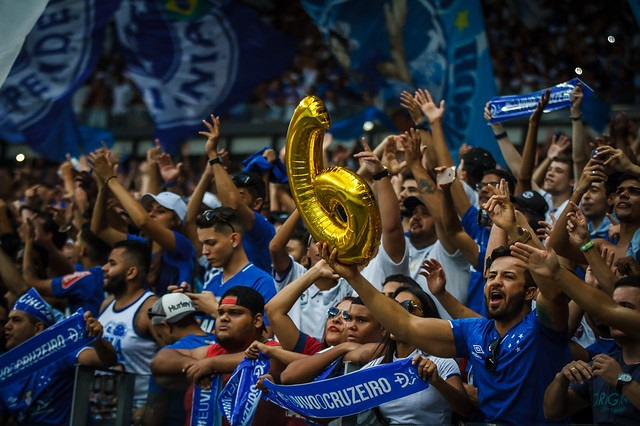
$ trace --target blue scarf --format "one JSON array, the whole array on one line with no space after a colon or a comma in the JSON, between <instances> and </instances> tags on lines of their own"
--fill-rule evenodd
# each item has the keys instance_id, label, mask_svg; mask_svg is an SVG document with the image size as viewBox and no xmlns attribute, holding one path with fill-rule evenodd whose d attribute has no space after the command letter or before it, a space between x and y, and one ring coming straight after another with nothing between
<instances>
[{"instance_id":1,"label":"blue scarf","mask_svg":"<svg viewBox=\"0 0 640 426\"><path fill-rule=\"evenodd\" d=\"M492 120L487 124L494 124L525 116L529 116L536 109L541 96L546 89L528 94L495 97L490 100L489 104ZM575 78L571 80L551 87L550 99L544 113L570 107L571 105L571 95L578 83L582 83L584 96L585 99L593 93L593 90L578 78Z\"/></svg>"},{"instance_id":2,"label":"blue scarf","mask_svg":"<svg viewBox=\"0 0 640 426\"><path fill-rule=\"evenodd\" d=\"M221 374L216 374L211 377L211 386L208 391L199 386L194 384L190 426L221 426L221 413L219 409L216 400L220 391L221 385Z\"/></svg>"},{"instance_id":3,"label":"blue scarf","mask_svg":"<svg viewBox=\"0 0 640 426\"><path fill-rule=\"evenodd\" d=\"M90 344L95 338L88 335L86 331L86 324L83 309L79 310L68 318L52 326L0 356L0 386L9 380L13 382L32 374L44 366L73 353L78 350Z\"/></svg>"},{"instance_id":4,"label":"blue scarf","mask_svg":"<svg viewBox=\"0 0 640 426\"><path fill-rule=\"evenodd\" d=\"M270 366L270 362L267 356L261 353L257 359L244 359L234 371L231 377L221 392L218 400L220 408L229 422L233 426L246 426L250 425L257 409L263 391L256 388L255 384L260 377L269 372Z\"/></svg>"},{"instance_id":5,"label":"blue scarf","mask_svg":"<svg viewBox=\"0 0 640 426\"><path fill-rule=\"evenodd\" d=\"M318 418L332 418L352 415L375 407L387 402L418 392L427 388L428 384L417 375L417 368L411 365L412 359L409 358L357 371L336 378L289 386L277 385L265 380L264 383L268 390L262 397L282 407L293 411L307 417Z\"/></svg>"}]
</instances>

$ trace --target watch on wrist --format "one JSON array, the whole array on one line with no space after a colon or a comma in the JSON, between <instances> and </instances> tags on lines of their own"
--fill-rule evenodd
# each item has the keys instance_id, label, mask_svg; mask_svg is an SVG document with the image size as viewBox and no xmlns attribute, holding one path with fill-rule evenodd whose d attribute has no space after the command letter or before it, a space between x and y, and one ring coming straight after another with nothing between
<instances>
[{"instance_id":1,"label":"watch on wrist","mask_svg":"<svg viewBox=\"0 0 640 426\"><path fill-rule=\"evenodd\" d=\"M375 181L377 181L389 176L389 173L387 168L386 167L382 170L372 175L372 179Z\"/></svg>"},{"instance_id":2,"label":"watch on wrist","mask_svg":"<svg viewBox=\"0 0 640 426\"><path fill-rule=\"evenodd\" d=\"M222 164L223 162L222 158L218 156L212 159L208 160L209 165L212 165L218 163L218 164Z\"/></svg>"},{"instance_id":3,"label":"watch on wrist","mask_svg":"<svg viewBox=\"0 0 640 426\"><path fill-rule=\"evenodd\" d=\"M618 374L617 380L616 389L618 393L621 393L624 386L627 385L633 381L633 377L628 373L622 373Z\"/></svg>"},{"instance_id":4,"label":"watch on wrist","mask_svg":"<svg viewBox=\"0 0 640 426\"><path fill-rule=\"evenodd\" d=\"M512 245L518 242L525 244L526 243L530 240L532 239L531 233L527 230L521 227L518 227L517 230L519 237L513 241L508 244Z\"/></svg>"}]
</instances>

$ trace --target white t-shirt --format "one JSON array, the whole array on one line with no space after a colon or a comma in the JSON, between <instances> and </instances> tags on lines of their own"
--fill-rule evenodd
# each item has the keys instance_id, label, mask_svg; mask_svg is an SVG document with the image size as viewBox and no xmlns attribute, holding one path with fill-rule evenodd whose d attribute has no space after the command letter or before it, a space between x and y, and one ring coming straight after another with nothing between
<instances>
[{"instance_id":1,"label":"white t-shirt","mask_svg":"<svg viewBox=\"0 0 640 426\"><path fill-rule=\"evenodd\" d=\"M440 425L451 424L452 410L444 397L433 386L429 386L427 389L383 404L379 406L380 412L391 424L424 425ZM453 359L435 357L416 349L409 357L411 358L417 355L430 359L437 367L439 375L445 380L454 375L460 375L459 367ZM363 369L379 365L383 357L381 357L365 365ZM399 360L394 353L394 362Z\"/></svg>"},{"instance_id":2,"label":"white t-shirt","mask_svg":"<svg viewBox=\"0 0 640 426\"><path fill-rule=\"evenodd\" d=\"M412 245L407 236L407 244L409 248L410 256L409 268L411 277L431 296L435 303L442 319L452 319L441 304L433 295L430 291L427 284L426 278L420 274L420 268L424 259L433 258L437 260L442 266L446 276L446 290L455 298L466 306L470 276L470 265L459 250L452 254L447 252L439 240L435 243L419 250Z\"/></svg>"}]
</instances>

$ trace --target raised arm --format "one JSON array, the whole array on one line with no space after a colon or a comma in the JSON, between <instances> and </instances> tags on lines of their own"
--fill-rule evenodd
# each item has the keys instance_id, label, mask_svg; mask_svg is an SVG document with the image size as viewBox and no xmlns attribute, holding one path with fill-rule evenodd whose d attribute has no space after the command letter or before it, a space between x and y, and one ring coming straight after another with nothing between
<instances>
[{"instance_id":1,"label":"raised arm","mask_svg":"<svg viewBox=\"0 0 640 426\"><path fill-rule=\"evenodd\" d=\"M584 95L583 90L583 86L580 82L574 89L571 97L570 118L572 126L572 131L571 135L572 141L572 158L574 170L574 179L578 180L583 172L587 163L590 159L590 154L588 149L587 136L585 126L582 120L581 105Z\"/></svg>"},{"instance_id":2,"label":"raised arm","mask_svg":"<svg viewBox=\"0 0 640 426\"><path fill-rule=\"evenodd\" d=\"M560 267L556 253L552 250L545 250L518 243L512 246L512 254L523 262L519 265L535 274L550 279L573 300L598 321L611 327L615 328L636 339L640 338L640 329L638 325L640 321L640 312L618 304L610 297L603 292L590 286L571 272Z\"/></svg>"},{"instance_id":3,"label":"raised arm","mask_svg":"<svg viewBox=\"0 0 640 426\"><path fill-rule=\"evenodd\" d=\"M271 256L272 264L274 273L281 277L290 267L292 260L286 250L287 243L300 221L300 215L297 209L295 209L275 234L269 244L269 249ZM271 321L271 317L268 314L268 317Z\"/></svg>"},{"instance_id":4,"label":"raised arm","mask_svg":"<svg viewBox=\"0 0 640 426\"><path fill-rule=\"evenodd\" d=\"M508 168L514 176L517 176L522 164L522 157L509 138L507 133L501 123L495 123L490 125L503 157L504 158ZM490 102L485 103L484 117L489 123L492 118L490 108Z\"/></svg>"},{"instance_id":5,"label":"raised arm","mask_svg":"<svg viewBox=\"0 0 640 426\"><path fill-rule=\"evenodd\" d=\"M210 184L213 177L212 167L207 164L189 200L183 228L184 233L194 246L195 252L198 256L202 253L202 245L198 239L196 221L199 214L203 198Z\"/></svg>"},{"instance_id":6,"label":"raised arm","mask_svg":"<svg viewBox=\"0 0 640 426\"><path fill-rule=\"evenodd\" d=\"M455 211L451 191L452 183L443 184L439 185L442 191L442 204L441 213L444 231L448 234L451 241L454 245L463 255L468 262L475 267L478 263L479 249L478 245L468 233L463 229L462 224L458 215L451 213Z\"/></svg>"},{"instance_id":7,"label":"raised arm","mask_svg":"<svg viewBox=\"0 0 640 426\"><path fill-rule=\"evenodd\" d=\"M452 318L481 318L482 316L474 311L465 306L446 290L446 275L441 265L437 260L433 259L425 259L422 264L420 274L426 278L429 289L434 296L442 305Z\"/></svg>"},{"instance_id":8,"label":"raised arm","mask_svg":"<svg viewBox=\"0 0 640 426\"><path fill-rule=\"evenodd\" d=\"M220 132L220 119L212 114L210 115L211 122L204 120L203 121L208 130L199 132L203 136L207 137L205 148L209 161L212 166L218 197L222 205L232 208L237 211L241 222L245 231L251 229L255 221L254 211L245 203L242 196L230 177L228 173L222 165L221 158L217 150ZM265 200L254 200L254 204Z\"/></svg>"},{"instance_id":9,"label":"raised arm","mask_svg":"<svg viewBox=\"0 0 640 426\"><path fill-rule=\"evenodd\" d=\"M91 221L91 231L108 245L112 246L119 241L126 239L126 234L117 230L114 228L109 226L107 216L107 208L108 204L107 200L110 191L102 177L96 176L98 191L95 204L93 209ZM106 178L110 180L117 180L115 173Z\"/></svg>"},{"instance_id":10,"label":"raised arm","mask_svg":"<svg viewBox=\"0 0 640 426\"><path fill-rule=\"evenodd\" d=\"M139 201L133 198L127 189L114 177L113 173L114 167L106 153L89 153L89 159L95 173L103 180L105 184L118 200L129 215L134 224L144 231L147 236L165 250L171 253L175 252L176 248L176 241L175 236L172 230L163 226L152 218Z\"/></svg>"},{"instance_id":11,"label":"raised arm","mask_svg":"<svg viewBox=\"0 0 640 426\"><path fill-rule=\"evenodd\" d=\"M399 304L379 291L361 275L356 265L347 265L339 263L337 259L337 248L330 253L328 243L319 243L321 255L335 271L347 280L374 316L388 332L393 333L399 341L405 342L433 355L448 358L455 357L456 353L452 330L449 322L444 320L431 318L422 318L411 314Z\"/></svg>"},{"instance_id":12,"label":"raised arm","mask_svg":"<svg viewBox=\"0 0 640 426\"><path fill-rule=\"evenodd\" d=\"M265 306L265 311L274 334L276 335L283 349L292 351L295 347L300 335L300 331L288 315L288 313L303 292L319 279L323 278L328 279L337 279L337 276L331 269L324 260L320 260L304 274L280 290Z\"/></svg>"},{"instance_id":13,"label":"raised arm","mask_svg":"<svg viewBox=\"0 0 640 426\"><path fill-rule=\"evenodd\" d=\"M536 108L529 118L529 124L524 146L523 150L521 166L517 171L517 181L515 193L518 194L532 189L532 176L535 165L538 132L540 120L544 110L549 103L550 95L550 89L547 89L542 95L538 103Z\"/></svg>"},{"instance_id":14,"label":"raised arm","mask_svg":"<svg viewBox=\"0 0 640 426\"><path fill-rule=\"evenodd\" d=\"M378 200L382 229L382 244L385 251L393 262L398 263L402 260L405 254L405 241L401 215L396 193L391 183L389 173L383 166L380 160L372 151L364 139L362 141L364 150L354 155L354 157L359 159L369 171L373 178L373 191Z\"/></svg>"},{"instance_id":15,"label":"raised arm","mask_svg":"<svg viewBox=\"0 0 640 426\"><path fill-rule=\"evenodd\" d=\"M78 364L104 369L109 368L117 363L117 355L115 350L111 343L102 338L103 328L101 324L89 311L84 313L84 318L86 322L86 329L89 335L97 337L90 348L83 351L78 355Z\"/></svg>"}]
</instances>

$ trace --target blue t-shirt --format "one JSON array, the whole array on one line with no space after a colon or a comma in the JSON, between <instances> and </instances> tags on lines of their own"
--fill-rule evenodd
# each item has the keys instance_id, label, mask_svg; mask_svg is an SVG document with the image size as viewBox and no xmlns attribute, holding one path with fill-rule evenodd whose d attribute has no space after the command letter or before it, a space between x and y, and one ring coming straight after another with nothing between
<instances>
[{"instance_id":1,"label":"blue t-shirt","mask_svg":"<svg viewBox=\"0 0 640 426\"><path fill-rule=\"evenodd\" d=\"M246 254L250 262L251 262L264 271L270 274L272 270L271 257L269 250L269 243L275 235L275 228L264 216L259 213L254 211L255 220L253 226L243 234L243 246Z\"/></svg>"},{"instance_id":2,"label":"blue t-shirt","mask_svg":"<svg viewBox=\"0 0 640 426\"><path fill-rule=\"evenodd\" d=\"M88 270L75 272L75 273L52 279L51 284L52 292L55 297L62 298L67 298L71 313L75 312L80 308L90 312L95 316L99 315L99 310L104 298L104 289L103 291L104 278L101 266L96 266Z\"/></svg>"},{"instance_id":3,"label":"blue t-shirt","mask_svg":"<svg viewBox=\"0 0 640 426\"><path fill-rule=\"evenodd\" d=\"M175 236L176 246L175 250L172 254L165 250L162 251L162 259L160 272L157 279L154 292L160 297L167 293L167 287L170 285L180 285L183 281L193 285L196 258L195 255L195 250L190 240L180 233L172 230ZM128 233L127 239L148 242L146 238Z\"/></svg>"},{"instance_id":4,"label":"blue t-shirt","mask_svg":"<svg viewBox=\"0 0 640 426\"><path fill-rule=\"evenodd\" d=\"M469 286L466 306L484 317L488 317L484 294L485 279L483 274L484 270L484 262L486 254L487 245L490 234L490 228L478 225L477 220L478 210L475 206L471 206L462 217L461 221L464 231L471 236L479 248L479 254L477 264L471 265Z\"/></svg>"},{"instance_id":5,"label":"blue t-shirt","mask_svg":"<svg viewBox=\"0 0 640 426\"><path fill-rule=\"evenodd\" d=\"M75 366L80 349L76 354L66 356L20 380L12 381L0 389L0 417L7 419L12 416L17 424L32 425L69 425L71 412L71 399L73 392L75 373Z\"/></svg>"},{"instance_id":6,"label":"blue t-shirt","mask_svg":"<svg viewBox=\"0 0 640 426\"><path fill-rule=\"evenodd\" d=\"M628 425L633 426L640 424L640 410L633 405L625 395L617 392L616 388L609 385L599 376L595 376L583 384L571 384L571 388L585 401L589 401L592 408L593 422L595 424ZM630 374L635 381L640 381L640 363L629 365L625 364L623 359L621 350L617 350L609 355L619 363L623 372Z\"/></svg>"},{"instance_id":7,"label":"blue t-shirt","mask_svg":"<svg viewBox=\"0 0 640 426\"><path fill-rule=\"evenodd\" d=\"M248 263L244 268L223 283L223 272L221 271L213 275L211 279L205 285L203 291L209 291L213 293L218 301L226 291L235 286L244 286L252 288L258 292L263 296L265 305L277 293L271 276L263 270L259 268L252 263ZM201 328L205 331L212 332L215 321L212 317L203 317L201 320ZM264 320L268 326L268 321L265 315Z\"/></svg>"},{"instance_id":8,"label":"blue t-shirt","mask_svg":"<svg viewBox=\"0 0 640 426\"><path fill-rule=\"evenodd\" d=\"M538 320L534 310L515 325L501 338L496 370L492 372L485 369L485 360L490 354L489 345L499 336L495 326L495 321L483 318L470 318L451 320L457 356L467 358L472 365L475 383L478 388L478 404L486 422L502 422L518 424L547 423L543 411L543 397L547 386L554 378L555 374L571 361L568 331L556 332L542 325Z\"/></svg>"}]
</instances>

